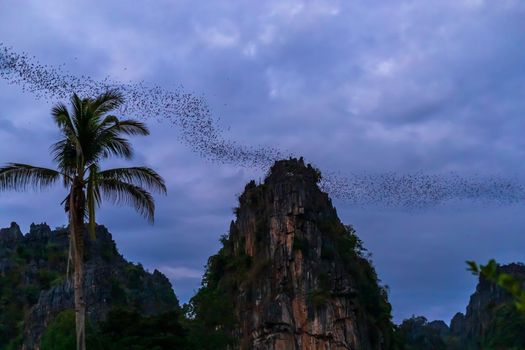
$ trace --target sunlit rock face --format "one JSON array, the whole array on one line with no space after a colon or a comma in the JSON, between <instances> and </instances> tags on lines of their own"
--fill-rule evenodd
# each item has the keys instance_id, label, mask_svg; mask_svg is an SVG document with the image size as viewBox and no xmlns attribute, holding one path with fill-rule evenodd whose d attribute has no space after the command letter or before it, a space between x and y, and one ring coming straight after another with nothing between
<instances>
[{"instance_id":1,"label":"sunlit rock face","mask_svg":"<svg viewBox=\"0 0 525 350\"><path fill-rule=\"evenodd\" d=\"M237 220L232 223L225 247L233 260L245 255L249 261L247 272L240 280L234 292L233 301L239 325L238 336L240 349L271 350L320 349L389 349L392 341L392 327L389 304L384 289L379 287L374 269L366 259L359 240L351 228L341 223L328 195L320 190L317 184L320 178L320 173L301 159L292 159L275 163L263 184L249 183L239 199L240 205L236 210ZM229 278L226 273L222 280Z\"/></svg>"}]
</instances>

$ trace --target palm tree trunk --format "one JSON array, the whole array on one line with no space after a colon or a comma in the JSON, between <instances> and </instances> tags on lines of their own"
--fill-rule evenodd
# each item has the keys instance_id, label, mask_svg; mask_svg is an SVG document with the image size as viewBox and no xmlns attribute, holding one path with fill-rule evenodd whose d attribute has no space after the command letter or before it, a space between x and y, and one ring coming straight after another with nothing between
<instances>
[{"instance_id":1,"label":"palm tree trunk","mask_svg":"<svg viewBox=\"0 0 525 350\"><path fill-rule=\"evenodd\" d=\"M84 221L85 197L81 181L77 177L72 186L70 196L70 205L69 209L70 215L70 238L72 243L73 253L74 279L74 297L75 309L76 331L76 338L77 350L86 350L85 321L85 312L86 306L84 296L84 232L85 228Z\"/></svg>"}]
</instances>

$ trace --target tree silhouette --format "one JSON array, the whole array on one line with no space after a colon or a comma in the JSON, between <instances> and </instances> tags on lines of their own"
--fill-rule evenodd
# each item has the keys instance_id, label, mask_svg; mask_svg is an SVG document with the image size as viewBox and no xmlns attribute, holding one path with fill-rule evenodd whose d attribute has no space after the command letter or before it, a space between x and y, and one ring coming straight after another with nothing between
<instances>
[{"instance_id":1,"label":"tree silhouette","mask_svg":"<svg viewBox=\"0 0 525 350\"><path fill-rule=\"evenodd\" d=\"M24 190L29 187L40 188L48 187L61 180L68 193L65 199L62 203L69 218L70 246L74 271L74 294L77 350L85 350L85 312L86 306L84 298L84 242L88 232L91 239L95 239L95 210L100 204L103 197L117 204L129 204L152 223L154 219L155 204L152 195L146 189L165 194L166 188L163 179L152 169L145 167L120 168L100 170L100 162L112 156L128 159L133 158L133 148L125 136L132 135L149 135L149 131L145 124L131 119L119 120L115 115L107 114L122 105L124 101L120 92L109 90L94 98L81 98L75 94L71 97L71 110L61 102L52 108L52 116L61 133L61 139L51 146L51 152L58 169L51 169L16 163L10 163L0 169L0 190ZM86 228L85 219L89 222Z\"/></svg>"}]
</instances>

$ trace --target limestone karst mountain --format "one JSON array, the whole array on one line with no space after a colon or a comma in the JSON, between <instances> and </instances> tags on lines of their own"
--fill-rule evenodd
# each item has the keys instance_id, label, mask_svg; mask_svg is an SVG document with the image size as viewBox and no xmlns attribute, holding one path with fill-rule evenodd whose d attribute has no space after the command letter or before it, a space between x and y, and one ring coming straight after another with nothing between
<instances>
[{"instance_id":1,"label":"limestone karst mountain","mask_svg":"<svg viewBox=\"0 0 525 350\"><path fill-rule=\"evenodd\" d=\"M224 246L218 254L210 258L202 288L185 308L187 316L184 322L187 348L192 349L345 349L391 349L393 342L393 325L386 290L380 286L374 269L366 257L366 252L352 228L342 224L327 194L318 189L319 171L299 159L276 162L262 185L250 182L239 199L235 222L231 224L229 235L222 239ZM73 305L71 285L66 280L67 233L65 229L52 230L46 225L32 225L29 234L22 235L17 224L0 232L0 268L2 283L0 293L4 301L0 306L5 326L0 329L0 350L8 343L23 344L23 349L38 349L41 338L65 310L71 309ZM95 243L87 241L86 288L89 317L93 324L101 323L115 306L123 306L147 315L178 309L178 303L167 279L157 271L152 274L145 272L141 266L128 263L118 253L109 233L103 226L99 226Z\"/></svg>"},{"instance_id":2,"label":"limestone karst mountain","mask_svg":"<svg viewBox=\"0 0 525 350\"><path fill-rule=\"evenodd\" d=\"M35 350L40 349L40 340L46 329L60 313L73 308L73 293L71 281L66 279L68 242L67 230L62 228L51 230L47 224L31 225L29 233L23 235L15 222L10 227L0 230L0 349L16 349ZM118 252L110 233L104 226L97 226L97 241L86 240L86 277L85 282L88 317L93 325L105 319L109 311L119 306L135 311L140 315L153 315L178 310L179 305L168 279L158 271L149 274L141 266L127 262Z\"/></svg>"},{"instance_id":3,"label":"limestone karst mountain","mask_svg":"<svg viewBox=\"0 0 525 350\"><path fill-rule=\"evenodd\" d=\"M521 349L525 321L509 307L510 296L482 278L464 314L455 315L450 328L442 321L428 322L424 317L416 317L403 323L397 330L393 323L386 288L382 287L366 251L353 228L341 222L329 197L317 186L322 174L300 158L276 162L262 183L249 182L241 195L228 233L221 238L222 249L209 258L202 286L190 302L181 309L167 278L157 271L148 274L140 265L130 264L119 253L107 229L98 225L96 242L87 241L86 272L86 292L90 324L97 326L92 336L104 342L89 348L105 350L137 349L218 350L341 350L432 349L436 350L481 349ZM31 225L30 232L24 235L14 222L10 227L0 230L0 350L24 349L29 350L63 349L63 347L41 347L42 340L52 333L56 339L73 334L72 330L57 332L73 306L71 283L66 280L68 239L66 228L51 229L45 224ZM501 267L503 271L525 279L525 267L519 263ZM508 347L485 347L490 345L513 344ZM125 309L114 316L113 311L118 307Z\"/></svg>"},{"instance_id":4,"label":"limestone karst mountain","mask_svg":"<svg viewBox=\"0 0 525 350\"><path fill-rule=\"evenodd\" d=\"M229 234L222 239L223 247L218 254L210 258L203 286L191 302L196 321L208 323L201 338L226 339L230 335L233 348L263 350L334 349L391 349L393 341L393 325L386 290L380 286L374 269L367 259L360 241L351 227L342 224L327 194L319 189L320 172L300 159L277 161L262 184L250 182L239 199L239 207L235 209L236 219L231 225ZM207 318L210 312L222 313L224 321Z\"/></svg>"}]
</instances>

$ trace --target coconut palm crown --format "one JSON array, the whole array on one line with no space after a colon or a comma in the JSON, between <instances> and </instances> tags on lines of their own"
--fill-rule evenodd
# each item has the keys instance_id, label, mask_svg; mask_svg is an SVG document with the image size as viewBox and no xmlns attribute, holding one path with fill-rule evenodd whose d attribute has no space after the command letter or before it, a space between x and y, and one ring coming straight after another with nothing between
<instances>
[{"instance_id":1,"label":"coconut palm crown","mask_svg":"<svg viewBox=\"0 0 525 350\"><path fill-rule=\"evenodd\" d=\"M149 131L145 124L131 119L120 120L115 116L108 113L117 108L124 102L121 94L115 91L108 91L95 98L80 99L75 93L71 99L71 112L61 102L51 109L53 118L61 132L62 138L50 147L57 166L56 170L18 163L10 163L0 169L0 190L23 190L29 187L47 187L62 180L64 187L70 187L76 181L80 182L85 192L86 200L86 217L89 223L89 232L94 238L95 226L95 208L101 204L102 196L117 204L122 203L131 205L151 222L153 222L155 206L153 196L144 188L166 194L166 189L163 179L153 170L147 167L116 168L104 170L100 170L100 162L112 156L128 159L133 158L133 148L125 136L130 135L149 135ZM64 200L65 208L69 212L69 201Z\"/></svg>"},{"instance_id":2,"label":"coconut palm crown","mask_svg":"<svg viewBox=\"0 0 525 350\"><path fill-rule=\"evenodd\" d=\"M19 163L10 163L0 168L0 190L23 190L29 187L41 188L50 186L62 180L62 184L68 189L68 194L63 202L65 211L69 214L70 244L74 264L75 300L77 343L77 349L81 350L85 349L85 303L83 294L83 248L86 232L84 219L88 220L87 231L91 238L95 239L95 210L104 198L118 204L132 205L136 210L152 223L154 218L155 205L152 195L148 190L166 194L165 182L155 171L147 167L116 168L104 170L99 169L101 161L113 156L129 159L133 158L133 148L125 136L136 135L149 135L149 131L145 124L135 120L127 119L122 120L109 113L123 104L123 97L118 91L110 90L94 98L81 98L74 93L71 99L71 110L61 103L53 106L52 115L62 137L51 148L53 159L57 166L56 170Z\"/></svg>"}]
</instances>

